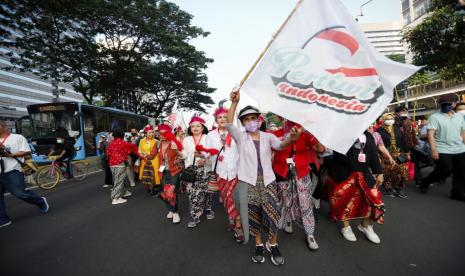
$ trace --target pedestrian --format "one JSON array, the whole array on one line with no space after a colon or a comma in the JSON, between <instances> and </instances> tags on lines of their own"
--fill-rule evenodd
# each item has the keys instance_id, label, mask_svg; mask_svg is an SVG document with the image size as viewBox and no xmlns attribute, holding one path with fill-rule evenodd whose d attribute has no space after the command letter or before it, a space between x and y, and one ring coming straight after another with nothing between
<instances>
[{"instance_id":1,"label":"pedestrian","mask_svg":"<svg viewBox=\"0 0 465 276\"><path fill-rule=\"evenodd\" d=\"M101 158L102 166L105 172L105 178L103 188L111 187L113 186L113 182L112 175L107 154L106 155L107 148L108 150L109 143L107 140L107 136L105 135L101 135L99 140L98 147L99 153L101 154Z\"/></svg>"},{"instance_id":2,"label":"pedestrian","mask_svg":"<svg viewBox=\"0 0 465 276\"><path fill-rule=\"evenodd\" d=\"M294 128L290 133L289 137L284 141L280 141L274 134L259 131L259 117L260 113L257 108L250 106L245 107L239 112L238 117L246 131L242 133L233 123L235 117L235 113L240 99L240 95L239 91L232 91L230 99L232 103L228 113L228 120L227 129L237 144L239 150L238 183L235 192L236 206L239 206L242 225L244 228L244 237L247 242L249 233L255 238L255 249L251 260L255 263L263 263L265 260L264 252L266 248L271 254L271 260L274 265L284 265L284 258L279 250L278 241L278 223L280 219L280 210L278 198L278 190L274 173L272 167L272 150L282 150L296 141L299 135L299 131ZM261 228L267 232L268 239L263 246Z\"/></svg>"},{"instance_id":3,"label":"pedestrian","mask_svg":"<svg viewBox=\"0 0 465 276\"><path fill-rule=\"evenodd\" d=\"M149 125L144 128L145 137L140 141L139 146L139 154L144 158L140 160L140 165L139 178L141 182L144 186L147 193L152 195L157 196L159 192L160 181L159 170L159 160L158 155L151 155L152 151L160 146L158 140L154 138L154 130L152 126Z\"/></svg>"},{"instance_id":4,"label":"pedestrian","mask_svg":"<svg viewBox=\"0 0 465 276\"><path fill-rule=\"evenodd\" d=\"M312 196L317 184L312 181L310 164L315 164L314 169L318 169L319 165L317 154L325 152L325 147L311 134L307 131L304 131L293 145L289 146L283 150L275 152L273 166L277 181L280 202L282 207L281 215L281 219L279 224L280 228L284 228L285 232L292 233L292 220L300 223L305 231L307 244L310 250L318 250L319 247L314 236L315 228L315 219L313 211L313 202ZM301 128L301 126L291 121L283 120L283 124L284 128L279 133L278 137L286 138L294 127Z\"/></svg>"},{"instance_id":5,"label":"pedestrian","mask_svg":"<svg viewBox=\"0 0 465 276\"><path fill-rule=\"evenodd\" d=\"M41 197L30 190L26 190L24 175L21 168L21 165L24 161L24 157L30 154L31 151L26 139L24 136L17 134L13 134L9 132L8 126L5 121L0 121L0 228L8 226L12 223L6 212L6 209L4 199L4 194L7 190L14 196L24 201L35 205L40 209L42 213L47 213L49 210L49 206L45 197Z\"/></svg>"},{"instance_id":6,"label":"pedestrian","mask_svg":"<svg viewBox=\"0 0 465 276\"><path fill-rule=\"evenodd\" d=\"M208 170L211 174L213 181L218 183L219 191L221 200L227 212L228 220L227 231L233 231L235 239L239 243L244 242L244 237L239 212L236 207L233 194L238 182L237 175L239 156L236 142L234 141L226 128L228 110L224 108L217 108L214 113L215 121L218 127L214 130L210 131L207 136L207 148L212 148L217 150L219 154L210 156L210 161L211 163Z\"/></svg>"},{"instance_id":7,"label":"pedestrian","mask_svg":"<svg viewBox=\"0 0 465 276\"><path fill-rule=\"evenodd\" d=\"M440 98L439 102L441 106L440 112L432 114L428 120L428 141L431 147L431 151L432 157L435 161L435 166L434 171L430 173L427 177L420 182L420 192L426 193L430 184L443 180L452 174L452 182L451 199L465 201L465 122L463 112L455 113L453 110L453 100L446 96Z\"/></svg>"},{"instance_id":8,"label":"pedestrian","mask_svg":"<svg viewBox=\"0 0 465 276\"><path fill-rule=\"evenodd\" d=\"M131 153L129 157L128 161L126 164L126 173L131 187L135 186L136 179L139 176L135 174L134 169L137 159L137 155ZM127 142L129 142L133 144L137 147L138 133L136 129L130 129L130 134L127 138Z\"/></svg>"},{"instance_id":9,"label":"pedestrian","mask_svg":"<svg viewBox=\"0 0 465 276\"><path fill-rule=\"evenodd\" d=\"M177 139L182 143L185 137L185 131L181 128L183 127L177 127L175 130L175 134Z\"/></svg>"},{"instance_id":10,"label":"pedestrian","mask_svg":"<svg viewBox=\"0 0 465 276\"><path fill-rule=\"evenodd\" d=\"M152 155L158 155L159 157L161 177L161 192L160 197L166 202L168 210L167 218L172 220L174 224L180 223L181 219L178 211L179 205L178 195L180 191L180 177L182 170L182 143L178 141L172 132L172 128L168 125L162 124L158 127L160 134L160 147L153 150Z\"/></svg>"},{"instance_id":11,"label":"pedestrian","mask_svg":"<svg viewBox=\"0 0 465 276\"><path fill-rule=\"evenodd\" d=\"M396 162L394 164L389 160L383 158L384 176L384 187L386 191L386 195L392 197L397 196L401 198L406 198L407 196L403 190L409 181L409 175L407 165L407 163L410 159L410 155L409 148L406 143L406 140L401 128L398 124L395 124L395 116L391 113L387 113L383 115L383 126L377 129L377 131L380 135L386 148L388 149L390 155Z\"/></svg>"},{"instance_id":12,"label":"pedestrian","mask_svg":"<svg viewBox=\"0 0 465 276\"><path fill-rule=\"evenodd\" d=\"M193 116L189 122L188 135L183 141L183 151L182 151L184 163L186 169L191 166L196 170L196 175L194 183L187 183L188 187L187 187L190 206L190 219L187 226L190 228L196 227L200 222L200 218L205 210L207 221L215 218L212 208L212 194L208 192L207 184L208 180L205 169L206 158L206 154L200 150L201 146L205 145L206 141L207 128L205 126L205 122L200 116Z\"/></svg>"},{"instance_id":13,"label":"pedestrian","mask_svg":"<svg viewBox=\"0 0 465 276\"><path fill-rule=\"evenodd\" d=\"M113 134L114 140L110 143L106 152L109 159L109 163L113 177L113 182L114 184L111 190L111 199L113 205L120 204L128 201L123 197L128 197L133 194L125 188L125 183L127 178L126 169L128 163L129 155L132 153L137 154L135 155L142 159L144 158L138 154L138 148L132 143L124 141L124 131L121 129L114 129Z\"/></svg>"},{"instance_id":14,"label":"pedestrian","mask_svg":"<svg viewBox=\"0 0 465 276\"><path fill-rule=\"evenodd\" d=\"M357 140L345 155L335 151L328 167L329 178L327 183L329 185L330 217L334 220L342 223L341 233L346 240L351 241L357 241L356 237L351 228L350 221L356 219L363 219L358 228L361 232L365 234L368 240L376 244L380 243L380 238L374 231L373 226L373 222L383 223L383 205L378 188L383 183L383 177L381 164L379 159L378 152L373 136L366 130Z\"/></svg>"}]
</instances>

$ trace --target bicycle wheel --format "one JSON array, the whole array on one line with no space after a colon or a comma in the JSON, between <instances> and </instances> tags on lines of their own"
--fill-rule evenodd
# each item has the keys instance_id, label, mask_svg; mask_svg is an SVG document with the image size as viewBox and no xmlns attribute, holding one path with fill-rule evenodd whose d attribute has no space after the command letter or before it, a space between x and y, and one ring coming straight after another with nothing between
<instances>
[{"instance_id":1,"label":"bicycle wheel","mask_svg":"<svg viewBox=\"0 0 465 276\"><path fill-rule=\"evenodd\" d=\"M52 170L51 166L45 166L40 169L37 173L36 178L36 182L39 187L43 189L51 189L55 187L58 183L60 179L60 174L58 170L56 169L52 171Z\"/></svg>"},{"instance_id":2,"label":"bicycle wheel","mask_svg":"<svg viewBox=\"0 0 465 276\"><path fill-rule=\"evenodd\" d=\"M72 166L73 176L75 180L80 181L86 178L88 171L87 165L81 162L75 162L77 163L72 163Z\"/></svg>"}]
</instances>

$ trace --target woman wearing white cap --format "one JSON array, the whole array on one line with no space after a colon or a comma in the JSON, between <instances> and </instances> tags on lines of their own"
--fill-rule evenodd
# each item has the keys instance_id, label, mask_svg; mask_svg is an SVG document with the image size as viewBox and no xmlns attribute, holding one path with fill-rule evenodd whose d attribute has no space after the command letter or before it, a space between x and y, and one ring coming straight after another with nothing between
<instances>
[{"instance_id":1,"label":"woman wearing white cap","mask_svg":"<svg viewBox=\"0 0 465 276\"><path fill-rule=\"evenodd\" d=\"M302 131L295 128L292 129L288 138L284 141L280 141L275 135L265 132L259 131L259 110L251 106L244 107L239 113L239 119L247 132L242 132L232 124L240 97L239 91L233 91L231 94L231 107L228 113L228 121L227 128L238 145L239 152L238 183L235 196L239 207L244 228L247 224L251 235L255 237L255 250L251 260L255 263L263 263L265 260L264 254L265 248L271 253L271 260L273 264L278 265L284 264L284 258L279 250L277 241L278 237L278 222L280 218L280 209L278 204L276 179L272 168L272 164L271 160L272 150L282 150L297 140ZM264 246L262 242L262 236L261 229L264 229L268 235L268 240ZM248 225L246 221L247 217L248 212Z\"/></svg>"}]
</instances>

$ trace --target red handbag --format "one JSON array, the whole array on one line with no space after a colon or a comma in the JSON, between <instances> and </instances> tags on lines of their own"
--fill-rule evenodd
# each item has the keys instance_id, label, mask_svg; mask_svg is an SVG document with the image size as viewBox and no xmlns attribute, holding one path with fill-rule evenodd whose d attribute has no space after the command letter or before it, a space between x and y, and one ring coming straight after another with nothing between
<instances>
[{"instance_id":1,"label":"red handbag","mask_svg":"<svg viewBox=\"0 0 465 276\"><path fill-rule=\"evenodd\" d=\"M408 160L407 164L409 176L409 180L411 181L415 179L415 164L413 162L409 161Z\"/></svg>"}]
</instances>

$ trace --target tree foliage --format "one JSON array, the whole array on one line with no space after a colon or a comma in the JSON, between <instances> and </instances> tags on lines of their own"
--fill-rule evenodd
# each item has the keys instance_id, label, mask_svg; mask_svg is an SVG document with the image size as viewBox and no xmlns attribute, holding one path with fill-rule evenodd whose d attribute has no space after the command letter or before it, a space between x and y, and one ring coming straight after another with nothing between
<instances>
[{"instance_id":1,"label":"tree foliage","mask_svg":"<svg viewBox=\"0 0 465 276\"><path fill-rule=\"evenodd\" d=\"M404 32L404 39L409 45L410 49L414 55L413 62L414 64L427 66L427 70L437 72L442 79L461 79L465 78L465 56L464 52L465 46L465 15L457 10L457 0L434 0L431 8L430 13L419 25Z\"/></svg>"},{"instance_id":2,"label":"tree foliage","mask_svg":"<svg viewBox=\"0 0 465 276\"><path fill-rule=\"evenodd\" d=\"M6 0L0 7L0 34L3 38L1 44L15 50L20 56L10 53L11 63L21 70L30 71L43 78L72 83L75 90L80 92L89 103L93 102L96 96L100 96L105 105L111 105L137 112L157 116L167 112L177 98L183 109L204 111L205 106L214 103L209 95L215 91L207 85L208 79L204 72L211 60L189 43L191 39L209 35L202 29L191 25L192 16L174 4L163 0L121 0L117 1L95 0Z\"/></svg>"}]
</instances>

